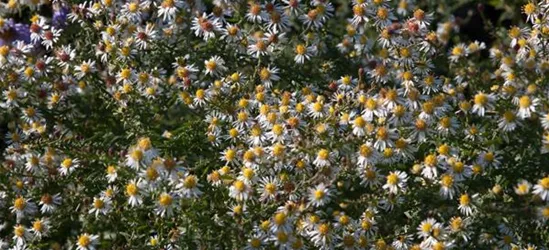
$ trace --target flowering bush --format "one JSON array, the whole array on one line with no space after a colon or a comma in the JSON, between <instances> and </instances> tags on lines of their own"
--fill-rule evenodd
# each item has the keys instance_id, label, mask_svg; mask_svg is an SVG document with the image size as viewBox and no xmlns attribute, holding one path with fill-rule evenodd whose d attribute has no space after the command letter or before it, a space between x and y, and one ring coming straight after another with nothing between
<instances>
[{"instance_id":1,"label":"flowering bush","mask_svg":"<svg viewBox=\"0 0 549 250\"><path fill-rule=\"evenodd\" d=\"M491 41L471 41L458 33L462 19L449 16L457 1L369 0L338 1L318 0L246 1L150 0L74 2L9 0L0 3L0 49L1 117L5 134L0 172L0 249L406 249L548 249L549 226L549 1L524 2L512 27L488 20L480 10Z\"/></svg>"}]
</instances>

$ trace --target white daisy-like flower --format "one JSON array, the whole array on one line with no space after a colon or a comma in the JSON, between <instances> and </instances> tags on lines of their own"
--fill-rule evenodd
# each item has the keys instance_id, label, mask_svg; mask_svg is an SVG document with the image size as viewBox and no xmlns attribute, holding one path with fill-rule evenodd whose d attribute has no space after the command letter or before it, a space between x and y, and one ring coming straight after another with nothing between
<instances>
[{"instance_id":1,"label":"white daisy-like flower","mask_svg":"<svg viewBox=\"0 0 549 250\"><path fill-rule=\"evenodd\" d=\"M328 166L332 165L331 164L330 159L331 161L331 152L327 149L321 149L317 152L317 156L316 158L313 162L314 165L320 168Z\"/></svg>"},{"instance_id":2,"label":"white daisy-like flower","mask_svg":"<svg viewBox=\"0 0 549 250\"><path fill-rule=\"evenodd\" d=\"M75 67L76 74L74 75L79 79L96 72L95 64L96 62L90 59L81 63L81 64Z\"/></svg>"},{"instance_id":3,"label":"white daisy-like flower","mask_svg":"<svg viewBox=\"0 0 549 250\"><path fill-rule=\"evenodd\" d=\"M477 114L480 116L484 116L487 110L490 111L494 109L494 107L493 103L495 100L495 96L492 94L486 94L482 92L478 92L474 97L474 104L472 108L472 112Z\"/></svg>"},{"instance_id":4,"label":"white daisy-like flower","mask_svg":"<svg viewBox=\"0 0 549 250\"><path fill-rule=\"evenodd\" d=\"M457 190L456 183L456 181L453 176L448 174L443 174L445 175L442 175L439 182L441 186L440 189L439 193L443 198L448 199L453 199L454 196Z\"/></svg>"},{"instance_id":5,"label":"white daisy-like flower","mask_svg":"<svg viewBox=\"0 0 549 250\"><path fill-rule=\"evenodd\" d=\"M15 242L15 248L13 249L25 249L26 247L26 243L32 239L32 235L29 229L22 225L15 225L14 228L13 232L14 236L12 237L14 242Z\"/></svg>"},{"instance_id":6,"label":"white daisy-like flower","mask_svg":"<svg viewBox=\"0 0 549 250\"><path fill-rule=\"evenodd\" d=\"M156 203L155 213L161 217L171 217L174 213L174 203L176 203L176 197L172 194L166 192L162 192L158 197Z\"/></svg>"},{"instance_id":7,"label":"white daisy-like flower","mask_svg":"<svg viewBox=\"0 0 549 250\"><path fill-rule=\"evenodd\" d=\"M536 98L532 99L532 98L526 95L523 96L519 98L517 105L518 103L519 108L516 115L522 119L525 119L530 118L533 112L536 112L536 106L538 106L540 101Z\"/></svg>"},{"instance_id":8,"label":"white daisy-like flower","mask_svg":"<svg viewBox=\"0 0 549 250\"><path fill-rule=\"evenodd\" d=\"M376 163L377 163L379 157L379 153L374 147L371 142L368 141L360 146L358 153L357 151L358 156L357 161L357 165L361 166L372 165Z\"/></svg>"},{"instance_id":9,"label":"white daisy-like flower","mask_svg":"<svg viewBox=\"0 0 549 250\"><path fill-rule=\"evenodd\" d=\"M126 195L128 198L128 204L132 207L138 206L142 204L143 200L142 195L146 194L146 187L144 182L140 180L131 180L125 187L125 191Z\"/></svg>"},{"instance_id":10,"label":"white daisy-like flower","mask_svg":"<svg viewBox=\"0 0 549 250\"><path fill-rule=\"evenodd\" d=\"M238 201L245 201L250 197L253 190L250 186L243 181L239 180L235 180L229 189L229 196L237 200Z\"/></svg>"},{"instance_id":11,"label":"white daisy-like flower","mask_svg":"<svg viewBox=\"0 0 549 250\"><path fill-rule=\"evenodd\" d=\"M451 62L456 63L461 59L467 57L469 53L469 51L466 45L461 43L457 45L456 45L451 49L449 58Z\"/></svg>"},{"instance_id":12,"label":"white daisy-like flower","mask_svg":"<svg viewBox=\"0 0 549 250\"><path fill-rule=\"evenodd\" d=\"M37 210L36 204L30 199L25 199L25 198L21 196L14 198L13 204L10 208L10 210L14 215L15 213L18 222L27 217L35 214Z\"/></svg>"},{"instance_id":13,"label":"white daisy-like flower","mask_svg":"<svg viewBox=\"0 0 549 250\"><path fill-rule=\"evenodd\" d=\"M473 205L471 200L471 196L470 196L467 194L462 194L459 199L459 204L458 208L463 215L470 216L473 214Z\"/></svg>"},{"instance_id":14,"label":"white daisy-like flower","mask_svg":"<svg viewBox=\"0 0 549 250\"><path fill-rule=\"evenodd\" d=\"M515 186L514 190L517 195L525 195L529 194L530 190L532 185L527 181L526 180L522 180Z\"/></svg>"},{"instance_id":15,"label":"white daisy-like flower","mask_svg":"<svg viewBox=\"0 0 549 250\"><path fill-rule=\"evenodd\" d=\"M174 20L179 9L182 9L186 7L186 3L184 1L176 0L164 0L159 4L157 14L160 19L161 17L163 21L170 21Z\"/></svg>"},{"instance_id":16,"label":"white daisy-like flower","mask_svg":"<svg viewBox=\"0 0 549 250\"><path fill-rule=\"evenodd\" d=\"M308 47L302 44L298 44L295 48L295 54L294 61L298 64L303 64L306 60L310 60L311 56L313 55L314 49L314 48L310 46Z\"/></svg>"},{"instance_id":17,"label":"white daisy-like flower","mask_svg":"<svg viewBox=\"0 0 549 250\"><path fill-rule=\"evenodd\" d=\"M407 185L406 181L407 183L408 176L405 172L397 171L393 171L388 174L386 178L387 179L386 184L383 185L383 188L387 190L391 193L396 194L400 191L404 191Z\"/></svg>"},{"instance_id":18,"label":"white daisy-like flower","mask_svg":"<svg viewBox=\"0 0 549 250\"><path fill-rule=\"evenodd\" d=\"M225 72L226 71L225 62L221 57L217 56L214 56L209 59L205 61L204 60L205 69L206 69L205 73L215 77L219 76Z\"/></svg>"},{"instance_id":19,"label":"white daisy-like flower","mask_svg":"<svg viewBox=\"0 0 549 250\"><path fill-rule=\"evenodd\" d=\"M545 177L541 179L540 179L536 185L535 185L533 190L532 193L539 196L542 200L549 201L549 177Z\"/></svg>"},{"instance_id":20,"label":"white daisy-like flower","mask_svg":"<svg viewBox=\"0 0 549 250\"><path fill-rule=\"evenodd\" d=\"M96 247L99 243L99 236L91 234L85 233L79 236L77 240L77 250L96 250Z\"/></svg>"},{"instance_id":21,"label":"white daisy-like flower","mask_svg":"<svg viewBox=\"0 0 549 250\"><path fill-rule=\"evenodd\" d=\"M61 163L58 169L61 175L66 176L71 174L75 169L79 168L79 161L78 159L74 159L67 157L61 162Z\"/></svg>"},{"instance_id":22,"label":"white daisy-like flower","mask_svg":"<svg viewBox=\"0 0 549 250\"><path fill-rule=\"evenodd\" d=\"M52 195L48 194L44 194L41 198L39 205L41 206L40 210L42 214L50 213L54 212L57 208L57 207L61 205L62 199L61 195L59 194Z\"/></svg>"},{"instance_id":23,"label":"white daisy-like flower","mask_svg":"<svg viewBox=\"0 0 549 250\"><path fill-rule=\"evenodd\" d=\"M258 198L262 201L274 200L279 192L279 182L276 178L272 177L263 177L260 182L260 186L258 190L258 193L260 193L260 198Z\"/></svg>"},{"instance_id":24,"label":"white daisy-like flower","mask_svg":"<svg viewBox=\"0 0 549 250\"><path fill-rule=\"evenodd\" d=\"M201 185L198 181L197 175L193 175L187 174L180 183L176 185L176 187L180 196L186 198L195 198L199 197L202 193L200 189Z\"/></svg>"},{"instance_id":25,"label":"white daisy-like flower","mask_svg":"<svg viewBox=\"0 0 549 250\"><path fill-rule=\"evenodd\" d=\"M318 207L323 206L328 203L329 203L333 194L333 191L328 188L324 183L320 183L314 188L309 188L308 193L309 204L315 207Z\"/></svg>"},{"instance_id":26,"label":"white daisy-like flower","mask_svg":"<svg viewBox=\"0 0 549 250\"><path fill-rule=\"evenodd\" d=\"M35 237L39 238L39 239L43 237L48 236L50 229L50 222L48 219L44 218L39 218L41 219L37 219L32 222L32 227L30 230L30 232L34 234Z\"/></svg>"},{"instance_id":27,"label":"white daisy-like flower","mask_svg":"<svg viewBox=\"0 0 549 250\"><path fill-rule=\"evenodd\" d=\"M89 211L89 214L94 214L97 218L100 214L104 215L108 215L106 214L111 210L112 206L112 202L110 198L106 197L94 197L93 202Z\"/></svg>"},{"instance_id":28,"label":"white daisy-like flower","mask_svg":"<svg viewBox=\"0 0 549 250\"><path fill-rule=\"evenodd\" d=\"M262 83L269 90L272 86L273 82L278 81L280 80L279 71L278 67L274 67L268 66L269 67L264 67L259 70L259 77Z\"/></svg>"},{"instance_id":29,"label":"white daisy-like flower","mask_svg":"<svg viewBox=\"0 0 549 250\"><path fill-rule=\"evenodd\" d=\"M208 18L207 14L202 12L202 16L197 17L193 18L191 30L193 30L196 37L201 37L206 41L208 40L216 37L216 33L220 31L221 27L221 25L217 20Z\"/></svg>"},{"instance_id":30,"label":"white daisy-like flower","mask_svg":"<svg viewBox=\"0 0 549 250\"><path fill-rule=\"evenodd\" d=\"M154 42L157 37L156 32L154 25L150 24L147 24L144 28L139 26L135 32L136 41L136 45L142 50L145 50L149 48L149 44L153 42Z\"/></svg>"}]
</instances>

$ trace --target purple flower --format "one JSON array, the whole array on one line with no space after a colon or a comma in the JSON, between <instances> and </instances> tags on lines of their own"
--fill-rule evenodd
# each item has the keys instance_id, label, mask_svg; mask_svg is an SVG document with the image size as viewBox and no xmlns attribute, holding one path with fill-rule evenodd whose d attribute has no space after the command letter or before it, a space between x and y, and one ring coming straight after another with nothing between
<instances>
[{"instance_id":1,"label":"purple flower","mask_svg":"<svg viewBox=\"0 0 549 250\"><path fill-rule=\"evenodd\" d=\"M69 12L69 8L66 7L66 6L62 6L60 7L56 7L54 13L53 12L52 23L53 27L58 28L63 28L66 24L67 16Z\"/></svg>"},{"instance_id":2,"label":"purple flower","mask_svg":"<svg viewBox=\"0 0 549 250\"><path fill-rule=\"evenodd\" d=\"M7 24L7 27L1 32L0 33L0 46L3 45L10 44L16 41L23 41L26 43L30 43L30 35L29 24L15 23L13 19L10 19Z\"/></svg>"}]
</instances>

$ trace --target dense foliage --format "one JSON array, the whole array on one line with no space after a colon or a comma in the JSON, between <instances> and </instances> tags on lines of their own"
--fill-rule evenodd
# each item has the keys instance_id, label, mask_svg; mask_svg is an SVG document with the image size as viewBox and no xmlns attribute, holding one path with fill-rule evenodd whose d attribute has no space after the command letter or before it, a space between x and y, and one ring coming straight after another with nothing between
<instances>
[{"instance_id":1,"label":"dense foliage","mask_svg":"<svg viewBox=\"0 0 549 250\"><path fill-rule=\"evenodd\" d=\"M0 2L0 114L3 136L0 176L0 249L435 249L548 249L549 229L549 1L493 1L463 5L460 1L368 0L338 1L321 0L215 1L183 0L106 0L86 2L33 0L9 0Z\"/></svg>"}]
</instances>

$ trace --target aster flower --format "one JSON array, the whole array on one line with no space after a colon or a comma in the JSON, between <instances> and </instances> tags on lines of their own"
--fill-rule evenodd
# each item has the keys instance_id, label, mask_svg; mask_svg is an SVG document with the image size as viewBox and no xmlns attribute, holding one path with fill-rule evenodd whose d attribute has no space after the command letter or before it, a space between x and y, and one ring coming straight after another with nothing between
<instances>
[{"instance_id":1,"label":"aster flower","mask_svg":"<svg viewBox=\"0 0 549 250\"><path fill-rule=\"evenodd\" d=\"M539 99L533 99L526 95L523 96L519 98L518 104L519 108L516 115L522 119L525 119L531 117L532 113L532 112L536 112L536 107L539 103Z\"/></svg>"},{"instance_id":2,"label":"aster flower","mask_svg":"<svg viewBox=\"0 0 549 250\"><path fill-rule=\"evenodd\" d=\"M534 189L533 189L532 193L538 195L543 200L549 200L549 177L545 177L541 179L540 179L536 185L534 185Z\"/></svg>"},{"instance_id":3,"label":"aster flower","mask_svg":"<svg viewBox=\"0 0 549 250\"><path fill-rule=\"evenodd\" d=\"M252 190L251 187L244 182L240 180L235 180L229 190L229 196L237 200L238 201L245 201L250 198Z\"/></svg>"},{"instance_id":4,"label":"aster flower","mask_svg":"<svg viewBox=\"0 0 549 250\"><path fill-rule=\"evenodd\" d=\"M208 60L204 61L206 71L205 72L210 75L213 76L217 76L221 75L225 70L226 72L226 67L224 66L225 62L221 57L217 56L213 56Z\"/></svg>"},{"instance_id":5,"label":"aster flower","mask_svg":"<svg viewBox=\"0 0 549 250\"><path fill-rule=\"evenodd\" d=\"M295 54L294 61L298 64L303 64L307 59L307 61L310 60L314 50L314 48L310 46L308 48L307 46L302 44L298 44L295 48Z\"/></svg>"},{"instance_id":6,"label":"aster flower","mask_svg":"<svg viewBox=\"0 0 549 250\"><path fill-rule=\"evenodd\" d=\"M221 27L221 23L220 25L217 20L212 20L205 14L207 13L202 13L202 16L196 17L193 19L192 24L191 30L193 30L196 37L201 37L206 41L208 40L216 37L216 33L220 31Z\"/></svg>"},{"instance_id":7,"label":"aster flower","mask_svg":"<svg viewBox=\"0 0 549 250\"><path fill-rule=\"evenodd\" d=\"M324 205L330 202L332 195L332 190L329 189L325 184L321 183L322 184L318 184L315 188L311 188L308 190L309 196L308 195L309 200L309 204L315 207L325 206Z\"/></svg>"},{"instance_id":8,"label":"aster flower","mask_svg":"<svg viewBox=\"0 0 549 250\"><path fill-rule=\"evenodd\" d=\"M77 241L77 250L95 250L96 248L96 246L99 242L99 236L91 234L85 233L80 235L79 234Z\"/></svg>"},{"instance_id":9,"label":"aster flower","mask_svg":"<svg viewBox=\"0 0 549 250\"><path fill-rule=\"evenodd\" d=\"M393 171L388 174L386 178L387 179L386 184L383 185L383 188L387 190L391 193L397 194L400 191L404 191L406 187L406 183L408 178L407 174L405 172L397 171Z\"/></svg>"}]
</instances>

